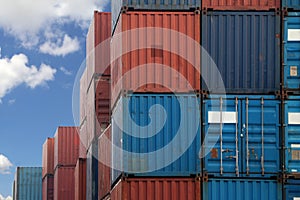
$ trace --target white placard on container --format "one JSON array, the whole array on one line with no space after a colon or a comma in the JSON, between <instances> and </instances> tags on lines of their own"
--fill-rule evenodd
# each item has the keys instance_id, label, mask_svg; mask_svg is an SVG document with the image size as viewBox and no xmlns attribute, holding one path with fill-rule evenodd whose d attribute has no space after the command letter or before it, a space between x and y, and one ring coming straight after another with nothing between
<instances>
[{"instance_id":1,"label":"white placard on container","mask_svg":"<svg viewBox=\"0 0 300 200\"><path fill-rule=\"evenodd\" d=\"M236 114L238 113L234 112L222 112L222 123L237 123ZM208 123L221 123L220 118L220 116L221 112L215 111L209 111L208 114Z\"/></svg>"}]
</instances>

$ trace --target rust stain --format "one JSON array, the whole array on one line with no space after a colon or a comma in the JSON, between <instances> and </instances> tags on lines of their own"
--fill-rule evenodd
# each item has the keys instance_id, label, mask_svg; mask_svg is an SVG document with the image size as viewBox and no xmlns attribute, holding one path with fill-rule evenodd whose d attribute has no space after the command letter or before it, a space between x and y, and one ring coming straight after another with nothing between
<instances>
[{"instance_id":1,"label":"rust stain","mask_svg":"<svg viewBox=\"0 0 300 200\"><path fill-rule=\"evenodd\" d=\"M218 149L214 148L211 150L211 158L218 158Z\"/></svg>"}]
</instances>

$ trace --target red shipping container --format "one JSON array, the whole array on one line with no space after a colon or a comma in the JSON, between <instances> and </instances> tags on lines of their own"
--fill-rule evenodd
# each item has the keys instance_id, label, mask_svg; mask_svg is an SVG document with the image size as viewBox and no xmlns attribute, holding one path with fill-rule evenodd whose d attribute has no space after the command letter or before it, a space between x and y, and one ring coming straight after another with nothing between
<instances>
[{"instance_id":1,"label":"red shipping container","mask_svg":"<svg viewBox=\"0 0 300 200\"><path fill-rule=\"evenodd\" d=\"M98 195L100 199L101 199L106 196L110 193L111 185L111 167L110 169L111 163L111 143L110 145L111 139L111 125L109 125L109 126L98 139L98 161L99 159L98 168Z\"/></svg>"},{"instance_id":2,"label":"red shipping container","mask_svg":"<svg viewBox=\"0 0 300 200\"><path fill-rule=\"evenodd\" d=\"M279 10L281 5L281 1L279 0L202 0L202 9L205 10Z\"/></svg>"},{"instance_id":3,"label":"red shipping container","mask_svg":"<svg viewBox=\"0 0 300 200\"><path fill-rule=\"evenodd\" d=\"M75 170L75 175L74 173L75 179L75 200L85 200L86 198L86 159L79 158L76 165Z\"/></svg>"},{"instance_id":4,"label":"red shipping container","mask_svg":"<svg viewBox=\"0 0 300 200\"><path fill-rule=\"evenodd\" d=\"M42 195L42 199L45 200L53 200L54 198L54 179L53 175L48 175L44 177L42 181L42 189L43 187Z\"/></svg>"},{"instance_id":5,"label":"red shipping container","mask_svg":"<svg viewBox=\"0 0 300 200\"><path fill-rule=\"evenodd\" d=\"M88 31L86 42L86 57L87 75L88 85L92 79L92 78L95 73L97 74L110 75L110 70L109 66L110 54L110 44L109 39L111 36L111 13L107 12L101 12L95 11L94 16ZM101 43L100 47L98 45ZM105 70L106 66L108 68Z\"/></svg>"},{"instance_id":6,"label":"red shipping container","mask_svg":"<svg viewBox=\"0 0 300 200\"><path fill-rule=\"evenodd\" d=\"M59 166L75 166L78 158L79 156L79 146L80 140L78 132L78 129L75 127L58 127L54 139L55 137L54 154L54 167Z\"/></svg>"},{"instance_id":7,"label":"red shipping container","mask_svg":"<svg viewBox=\"0 0 300 200\"><path fill-rule=\"evenodd\" d=\"M200 180L193 178L127 178L119 181L116 186L112 189L111 194L111 200L122 200L126 199L135 200L147 199L148 200L186 200L201 200L201 189Z\"/></svg>"},{"instance_id":8,"label":"red shipping container","mask_svg":"<svg viewBox=\"0 0 300 200\"><path fill-rule=\"evenodd\" d=\"M105 77L101 77L97 82L95 98L95 104L96 112L98 123L96 126L97 134L98 136L107 128L110 123L110 78L106 77L106 79L103 78Z\"/></svg>"},{"instance_id":9,"label":"red shipping container","mask_svg":"<svg viewBox=\"0 0 300 200\"><path fill-rule=\"evenodd\" d=\"M103 78L105 77L100 77L99 80L96 76L96 78L94 78L87 93L87 106L86 111L87 115L86 132L87 136L86 137L87 144L87 148L89 147L91 143L94 138L99 136L106 128L110 122L110 79L109 77Z\"/></svg>"},{"instance_id":10,"label":"red shipping container","mask_svg":"<svg viewBox=\"0 0 300 200\"><path fill-rule=\"evenodd\" d=\"M81 125L80 130L80 141L79 154L79 158L86 158L87 149L88 145L88 141L87 126L87 120L84 120Z\"/></svg>"},{"instance_id":11,"label":"red shipping container","mask_svg":"<svg viewBox=\"0 0 300 200\"><path fill-rule=\"evenodd\" d=\"M88 88L87 83L87 70L86 67L81 77L80 82L80 124L82 123L86 116L86 100L87 86Z\"/></svg>"},{"instance_id":12,"label":"red shipping container","mask_svg":"<svg viewBox=\"0 0 300 200\"><path fill-rule=\"evenodd\" d=\"M54 138L48 138L43 145L43 149L42 166L42 177L44 177L48 174L52 174L53 176L54 170Z\"/></svg>"},{"instance_id":13,"label":"red shipping container","mask_svg":"<svg viewBox=\"0 0 300 200\"><path fill-rule=\"evenodd\" d=\"M115 32L112 38L111 48L113 61L111 71L112 81L112 106L122 91L147 92L161 93L172 92L187 92L200 90L200 34L201 27L200 14L192 12L128 12L120 15ZM140 28L149 28L147 30Z\"/></svg>"},{"instance_id":14,"label":"red shipping container","mask_svg":"<svg viewBox=\"0 0 300 200\"><path fill-rule=\"evenodd\" d=\"M54 200L70 200L74 199L75 189L75 179L74 177L75 167L58 167L55 169L54 178Z\"/></svg>"}]
</instances>

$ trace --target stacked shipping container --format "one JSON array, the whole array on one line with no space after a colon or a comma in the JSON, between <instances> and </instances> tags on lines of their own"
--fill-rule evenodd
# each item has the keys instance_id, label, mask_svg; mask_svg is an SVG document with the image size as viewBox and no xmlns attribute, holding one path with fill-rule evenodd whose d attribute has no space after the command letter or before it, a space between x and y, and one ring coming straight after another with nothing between
<instances>
[{"instance_id":1,"label":"stacked shipping container","mask_svg":"<svg viewBox=\"0 0 300 200\"><path fill-rule=\"evenodd\" d=\"M112 2L112 21L109 13L94 12L94 18L87 37L87 67L82 76L80 83L80 133L85 149L83 154L87 157L86 170L86 199L178 199L239 199L246 196L250 199L297 199L299 185L300 137L299 130L300 120L300 98L299 94L300 82L299 73L300 61L299 57L300 27L300 6L298 1L279 0L247 1L201 0L191 1L125 1L117 0ZM56 173L71 174L74 167L56 167ZM111 46L97 46L110 37L110 30L113 30ZM210 67L215 64L223 81L216 80L214 70ZM177 35L172 35L172 31L188 36L186 40ZM84 169L78 160L76 173ZM68 182L81 182L78 175ZM110 69L109 54L110 47L113 61ZM211 60L203 57L205 51L211 56ZM283 186L277 179L283 173ZM282 46L282 68L280 65L280 50ZM59 183L54 181L55 188L63 188ZM78 193L72 193L79 199L85 198ZM110 110L110 106L112 111L112 122L110 126ZM151 152L159 152L155 156L151 158ZM203 176L202 182L197 178L198 174ZM189 39L194 41L193 45L189 44ZM199 43L203 48L201 53Z\"/></svg>"},{"instance_id":2,"label":"stacked shipping container","mask_svg":"<svg viewBox=\"0 0 300 200\"><path fill-rule=\"evenodd\" d=\"M79 156L79 148L80 144L78 132L78 127L58 127L54 137L54 166L53 164L54 170L54 200L74 199L75 191L75 179L74 175L75 171L75 167Z\"/></svg>"},{"instance_id":3,"label":"stacked shipping container","mask_svg":"<svg viewBox=\"0 0 300 200\"><path fill-rule=\"evenodd\" d=\"M43 163L42 172L43 176L42 183L43 183L42 196L44 200L61 199L74 199L74 198L82 200L86 198L85 192L86 186L86 160L79 157L80 144L78 132L78 127L58 127L55 134L54 138L48 138L45 142L43 146L43 158L42 156Z\"/></svg>"},{"instance_id":4,"label":"stacked shipping container","mask_svg":"<svg viewBox=\"0 0 300 200\"><path fill-rule=\"evenodd\" d=\"M283 45L283 63L282 67L283 75L283 89L282 93L283 109L282 113L283 133L282 132L283 140L283 155L284 191L283 197L286 199L296 199L300 197L299 189L300 187L300 167L299 169L300 161L300 109L300 75L299 77L300 69L300 1L282 0L283 14L283 19L282 23L283 29L283 37L282 41Z\"/></svg>"},{"instance_id":5,"label":"stacked shipping container","mask_svg":"<svg viewBox=\"0 0 300 200\"><path fill-rule=\"evenodd\" d=\"M118 1L112 1L112 21L113 29L111 48L112 61L111 70L112 81L111 86L111 103L112 113L111 136L111 148L112 160L111 181L113 187L110 199L200 199L200 181L195 178L202 172L198 154L200 149L200 74L200 13L201 1Z\"/></svg>"},{"instance_id":6,"label":"stacked shipping container","mask_svg":"<svg viewBox=\"0 0 300 200\"><path fill-rule=\"evenodd\" d=\"M281 102L275 95L280 89L280 38L281 33L280 26L280 0L266 1L238 1L202 0L202 20L201 45L212 59L202 59L201 65L203 94L202 109L202 121L203 125L202 136L204 141L203 156L203 199L209 200L218 199L240 199L246 197L250 199L282 199L281 184L276 182L281 170L280 155L280 122ZM211 66L215 64L222 79L218 80ZM202 51L202 56L206 55Z\"/></svg>"},{"instance_id":7,"label":"stacked shipping container","mask_svg":"<svg viewBox=\"0 0 300 200\"><path fill-rule=\"evenodd\" d=\"M86 46L87 51L86 54L86 68L81 78L80 85L80 93L81 101L80 105L82 112L80 134L81 139L85 146L86 150L85 154L87 159L86 174L86 199L93 199L98 200L98 139L103 133L110 123L110 47L111 25L111 15L112 14L94 11L94 16L87 35ZM110 182L105 182L106 186L103 186L106 188L110 186ZM103 174L99 174L100 177Z\"/></svg>"},{"instance_id":8,"label":"stacked shipping container","mask_svg":"<svg viewBox=\"0 0 300 200\"><path fill-rule=\"evenodd\" d=\"M43 145L42 165L42 185L43 189L42 196L43 200L53 200L54 198L54 141L55 143L54 138L48 138Z\"/></svg>"},{"instance_id":9,"label":"stacked shipping container","mask_svg":"<svg viewBox=\"0 0 300 200\"><path fill-rule=\"evenodd\" d=\"M17 167L15 176L14 185L14 190L13 199L16 200L42 200L42 168L40 167Z\"/></svg>"}]
</instances>

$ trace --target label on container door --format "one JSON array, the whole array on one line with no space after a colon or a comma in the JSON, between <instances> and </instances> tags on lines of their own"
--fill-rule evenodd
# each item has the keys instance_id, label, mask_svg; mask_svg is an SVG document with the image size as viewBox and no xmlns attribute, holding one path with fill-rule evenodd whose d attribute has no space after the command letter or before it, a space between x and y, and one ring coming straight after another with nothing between
<instances>
[{"instance_id":1,"label":"label on container door","mask_svg":"<svg viewBox=\"0 0 300 200\"><path fill-rule=\"evenodd\" d=\"M288 41L300 41L300 29L288 29Z\"/></svg>"},{"instance_id":2,"label":"label on container door","mask_svg":"<svg viewBox=\"0 0 300 200\"><path fill-rule=\"evenodd\" d=\"M297 76L297 66L290 66L290 76Z\"/></svg>"},{"instance_id":3,"label":"label on container door","mask_svg":"<svg viewBox=\"0 0 300 200\"><path fill-rule=\"evenodd\" d=\"M298 160L296 161L300 160L300 150L292 150L291 152L292 156L292 160Z\"/></svg>"},{"instance_id":4,"label":"label on container door","mask_svg":"<svg viewBox=\"0 0 300 200\"><path fill-rule=\"evenodd\" d=\"M222 112L222 122L221 122L220 118L221 112L215 111L209 111L208 114L208 123L238 123L237 122L236 116L238 114L235 112Z\"/></svg>"},{"instance_id":5,"label":"label on container door","mask_svg":"<svg viewBox=\"0 0 300 200\"><path fill-rule=\"evenodd\" d=\"M300 113L288 113L288 124L295 125L300 125Z\"/></svg>"},{"instance_id":6,"label":"label on container door","mask_svg":"<svg viewBox=\"0 0 300 200\"><path fill-rule=\"evenodd\" d=\"M293 200L300 200L300 197L294 197Z\"/></svg>"}]
</instances>

